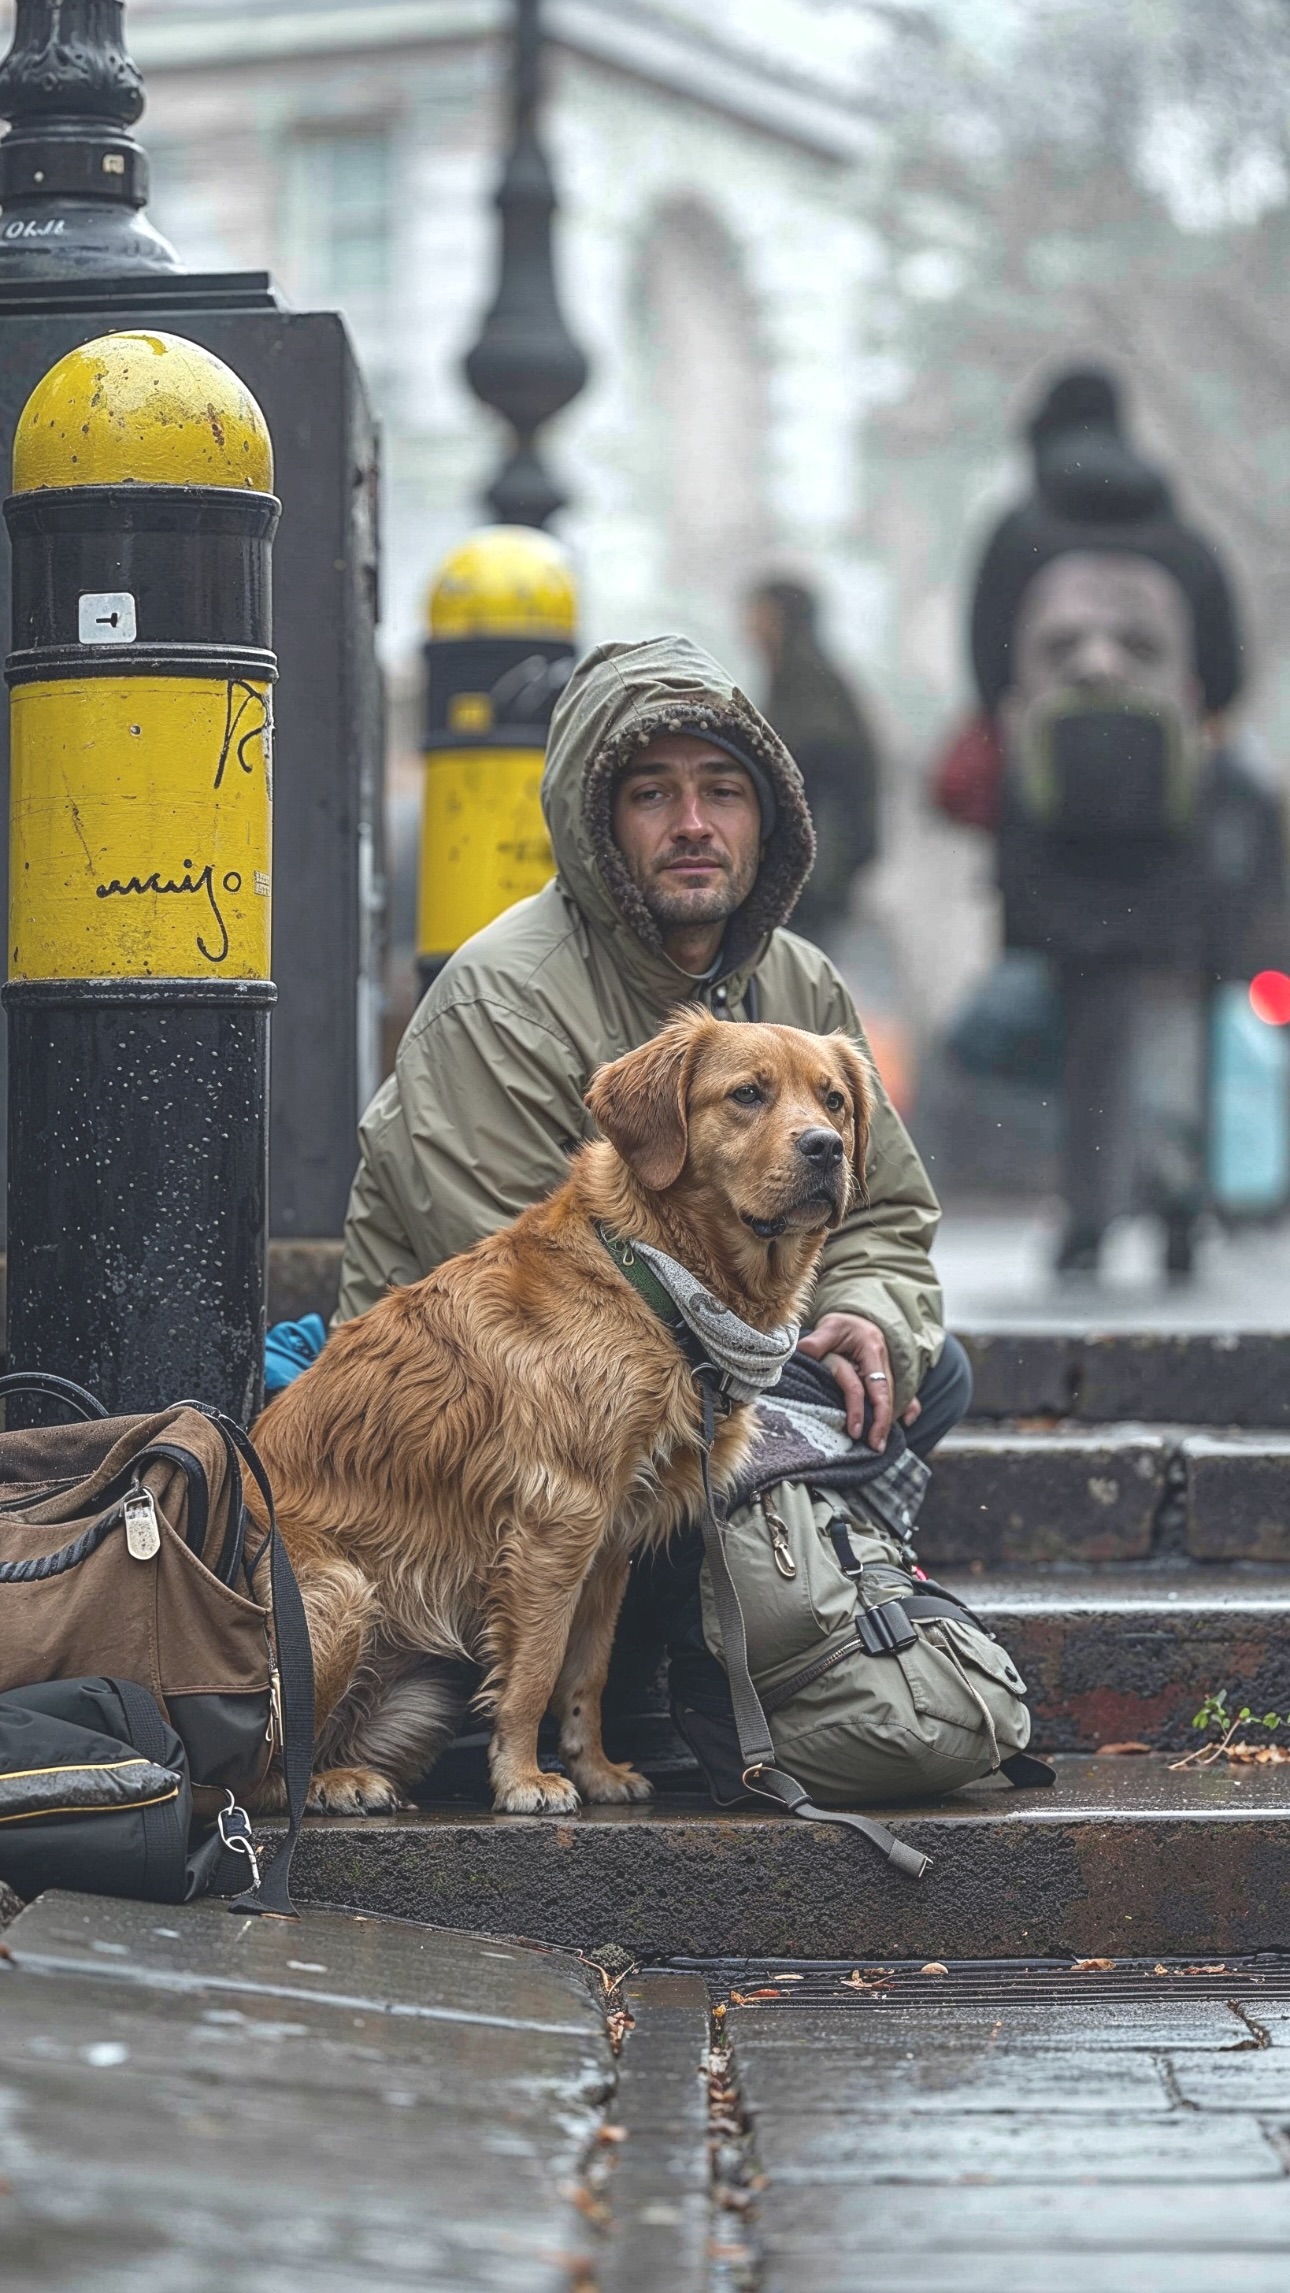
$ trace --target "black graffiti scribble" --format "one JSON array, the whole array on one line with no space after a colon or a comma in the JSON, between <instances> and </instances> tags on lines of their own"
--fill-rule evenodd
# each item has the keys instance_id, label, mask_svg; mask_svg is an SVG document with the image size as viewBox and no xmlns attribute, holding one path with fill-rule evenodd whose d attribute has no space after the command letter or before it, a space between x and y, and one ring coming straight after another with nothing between
<instances>
[{"instance_id":1,"label":"black graffiti scribble","mask_svg":"<svg viewBox=\"0 0 1290 2293\"><path fill-rule=\"evenodd\" d=\"M219 965L228 957L230 943L228 931L218 903L213 866L208 863L196 876L192 874L193 862L185 857L183 864L185 874L178 880L162 881L158 870L143 878L136 875L125 881L114 879L109 883L96 886L96 897L143 895L193 895L206 897L222 943L214 952L206 946L199 930L196 941L197 949L208 962ZM220 889L232 895L241 890L243 877L236 871L228 871L220 879Z\"/></svg>"},{"instance_id":2,"label":"black graffiti scribble","mask_svg":"<svg viewBox=\"0 0 1290 2293\"><path fill-rule=\"evenodd\" d=\"M258 736L271 732L272 722L268 696L244 680L231 679L226 682L226 712L223 738L213 784L215 791L219 791L231 752L241 769L249 776L255 772L255 762L246 755L248 744ZM244 726L243 719L256 708L260 713Z\"/></svg>"}]
</instances>

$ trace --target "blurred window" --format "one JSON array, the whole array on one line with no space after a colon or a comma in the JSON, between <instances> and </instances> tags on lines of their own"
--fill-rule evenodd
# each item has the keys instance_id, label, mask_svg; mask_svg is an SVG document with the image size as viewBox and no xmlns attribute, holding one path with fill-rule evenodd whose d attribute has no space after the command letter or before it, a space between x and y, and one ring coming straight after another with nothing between
<instances>
[{"instance_id":1,"label":"blurred window","mask_svg":"<svg viewBox=\"0 0 1290 2293\"><path fill-rule=\"evenodd\" d=\"M303 250L313 292L345 302L364 303L383 295L391 280L391 156L389 135L381 129L369 127L332 134L307 136L298 144L300 216L305 244Z\"/></svg>"},{"instance_id":2,"label":"blurred window","mask_svg":"<svg viewBox=\"0 0 1290 2293\"><path fill-rule=\"evenodd\" d=\"M756 312L745 278L740 250L716 215L697 200L671 201L656 214L643 248L638 316L643 332L642 371L649 395L640 434L651 464L644 474L651 496L663 492L668 514L668 575L708 643L727 643L728 631L703 619L704 603L723 582L733 586L725 610L768 537L765 496L766 364Z\"/></svg>"}]
</instances>

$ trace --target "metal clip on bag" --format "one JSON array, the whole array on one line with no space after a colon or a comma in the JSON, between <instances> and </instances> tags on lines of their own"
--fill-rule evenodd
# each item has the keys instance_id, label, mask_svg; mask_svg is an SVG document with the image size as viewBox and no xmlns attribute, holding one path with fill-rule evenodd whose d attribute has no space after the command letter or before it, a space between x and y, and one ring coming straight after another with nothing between
<instances>
[{"instance_id":1,"label":"metal clip on bag","mask_svg":"<svg viewBox=\"0 0 1290 2293\"><path fill-rule=\"evenodd\" d=\"M252 1885L232 1908L292 1916L289 1871L307 1796L313 1737L312 1660L303 1606L276 1526L267 1475L244 1431L214 1408L189 1400L152 1415L110 1418L93 1396L67 1381L38 1373L0 1378L0 1396L37 1393L76 1409L82 1422L0 1434L0 1875L26 1895L51 1884L179 1901L213 1883L225 1849L245 1856ZM280 1750L289 1812L286 1834L262 1878L240 1798L262 1782L275 1752ZM242 1467L259 1489L270 1525L263 1535L247 1521Z\"/></svg>"}]
</instances>

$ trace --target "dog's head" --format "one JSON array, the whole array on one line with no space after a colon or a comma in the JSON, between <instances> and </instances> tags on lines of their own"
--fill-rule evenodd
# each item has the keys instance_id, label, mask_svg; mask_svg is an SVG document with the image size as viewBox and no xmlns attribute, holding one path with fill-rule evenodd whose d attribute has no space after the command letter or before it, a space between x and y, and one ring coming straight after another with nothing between
<instances>
[{"instance_id":1,"label":"dog's head","mask_svg":"<svg viewBox=\"0 0 1290 2293\"><path fill-rule=\"evenodd\" d=\"M673 1193L697 1208L700 1198L766 1244L790 1235L821 1237L840 1223L851 1202L863 1192L872 1092L866 1065L854 1044L840 1032L822 1037L782 1025L722 1023L697 1006L679 1013L652 1041L597 1071L585 1099L601 1130L643 1189L652 1194Z\"/></svg>"}]
</instances>

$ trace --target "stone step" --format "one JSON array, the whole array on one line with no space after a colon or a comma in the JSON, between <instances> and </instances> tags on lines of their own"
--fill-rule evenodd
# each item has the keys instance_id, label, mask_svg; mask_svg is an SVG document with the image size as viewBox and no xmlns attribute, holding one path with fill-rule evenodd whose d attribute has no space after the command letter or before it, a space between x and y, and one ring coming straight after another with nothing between
<instances>
[{"instance_id":1,"label":"stone step","mask_svg":"<svg viewBox=\"0 0 1290 2293\"><path fill-rule=\"evenodd\" d=\"M446 1805L391 1819L309 1819L296 1861L298 1899L585 1949L614 1940L648 1966L680 1956L939 1960L1119 1955L1202 1958L1283 1948L1290 1942L1290 1768L1170 1772L1167 1758L1059 1758L1056 1789L1016 1792L997 1777L939 1802L881 1811L903 1838L934 1858L922 1882L902 1880L854 1832L754 1811L720 1814L700 1799L675 1797L644 1808L596 1808L571 1819L511 1817Z\"/></svg>"},{"instance_id":2,"label":"stone step","mask_svg":"<svg viewBox=\"0 0 1290 2293\"><path fill-rule=\"evenodd\" d=\"M1257 1714L1290 1712L1290 1573L1180 1567L1156 1570L1041 1570L996 1576L946 1572L946 1584L967 1602L1009 1650L1027 1682L1036 1749L1066 1752L1095 1751L1104 1744L1141 1740L1160 1750L1191 1751L1202 1741L1191 1723L1207 1692L1224 1688L1234 1709L1246 1704ZM1251 1732L1261 1744L1274 1740L1259 1730Z\"/></svg>"},{"instance_id":3,"label":"stone step","mask_svg":"<svg viewBox=\"0 0 1290 2293\"><path fill-rule=\"evenodd\" d=\"M1092 1424L1127 1420L1290 1429L1290 1334L1234 1333L1101 1332L1073 1329L1063 1332L958 1333L973 1363L975 1385L974 1416L991 1419L1047 1415Z\"/></svg>"},{"instance_id":4,"label":"stone step","mask_svg":"<svg viewBox=\"0 0 1290 2293\"><path fill-rule=\"evenodd\" d=\"M1092 1753L1108 1743L1143 1742L1155 1750L1191 1751L1201 1742L1192 1723L1206 1694L1222 1688L1234 1710L1246 1704L1258 1715L1290 1712L1290 1571L1198 1567L1183 1563L1154 1568L1038 1569L1000 1574L947 1570L942 1578L1009 1650L1027 1683L1036 1750ZM649 1680L615 1671L606 1700L606 1735L612 1756L633 1759L661 1790L699 1788L698 1770L668 1719L665 1673ZM460 1738L429 1781L435 1795L488 1800L485 1730ZM543 1737L547 1751L556 1753L554 1727ZM1260 1744L1275 1739L1254 1730Z\"/></svg>"},{"instance_id":5,"label":"stone step","mask_svg":"<svg viewBox=\"0 0 1290 2293\"><path fill-rule=\"evenodd\" d=\"M1290 1562L1290 1435L1264 1431L1197 1432L1184 1425L1121 1424L1095 1428L1074 1424L993 1426L969 1423L948 1436L935 1453L932 1483L919 1518L919 1553L925 1565L1005 1567L1018 1564L1138 1562L1168 1554L1204 1561Z\"/></svg>"}]
</instances>

